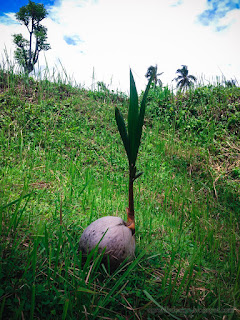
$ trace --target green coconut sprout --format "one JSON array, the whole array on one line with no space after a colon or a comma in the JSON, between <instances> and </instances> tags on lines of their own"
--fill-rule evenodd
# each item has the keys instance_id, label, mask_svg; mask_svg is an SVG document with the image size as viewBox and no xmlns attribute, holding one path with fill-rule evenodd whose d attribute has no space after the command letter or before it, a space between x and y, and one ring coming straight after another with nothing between
<instances>
[{"instance_id":1,"label":"green coconut sprout","mask_svg":"<svg viewBox=\"0 0 240 320\"><path fill-rule=\"evenodd\" d=\"M147 96L150 88L151 83L155 75L153 72L152 74L145 91L141 103L139 110L138 96L134 79L130 69L130 100L128 112L128 126L127 128L123 117L120 111L116 106L115 111L115 117L120 135L126 152L129 164L129 202L127 210L127 226L135 233L134 203L133 192L133 183L143 172L137 173L136 166L136 162L139 149L141 141L142 131L144 120L146 105Z\"/></svg>"}]
</instances>

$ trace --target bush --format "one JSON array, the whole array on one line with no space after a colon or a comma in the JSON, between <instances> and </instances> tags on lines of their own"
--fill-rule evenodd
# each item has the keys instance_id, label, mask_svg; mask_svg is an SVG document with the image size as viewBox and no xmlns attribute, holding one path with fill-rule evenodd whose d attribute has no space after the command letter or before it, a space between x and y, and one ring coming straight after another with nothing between
<instances>
[{"instance_id":1,"label":"bush","mask_svg":"<svg viewBox=\"0 0 240 320\"><path fill-rule=\"evenodd\" d=\"M197 143L204 144L208 143L217 137L223 137L226 133L239 136L240 118L240 88L236 87L225 87L221 85L215 86L209 85L193 89L185 93L179 92L174 96L173 92L167 87L158 87L152 86L148 99L148 112L151 118L156 118L163 124L173 128L188 139Z\"/></svg>"}]
</instances>

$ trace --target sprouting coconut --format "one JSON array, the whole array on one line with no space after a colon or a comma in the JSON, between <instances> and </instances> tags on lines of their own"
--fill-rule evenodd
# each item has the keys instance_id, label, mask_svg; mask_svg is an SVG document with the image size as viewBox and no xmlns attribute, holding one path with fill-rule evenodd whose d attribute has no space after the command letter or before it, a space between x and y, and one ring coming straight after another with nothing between
<instances>
[{"instance_id":1,"label":"sprouting coconut","mask_svg":"<svg viewBox=\"0 0 240 320\"><path fill-rule=\"evenodd\" d=\"M129 204L127 210L127 223L118 217L110 216L103 217L90 224L84 231L80 240L79 247L83 254L87 254L98 245L99 253L104 250L103 262L105 263L109 260L111 269L114 269L127 259L131 261L134 257L135 249L135 225L134 208L133 185L134 181L143 173L136 173L136 160L141 140L142 130L144 120L146 101L147 95L152 81L154 77L154 72L149 81L142 100L140 110L138 104L138 96L133 76L130 69L130 100L128 112L128 132L122 115L117 106L115 109L115 117L120 135L128 158L129 166L129 191L128 195L129 199Z\"/></svg>"}]
</instances>

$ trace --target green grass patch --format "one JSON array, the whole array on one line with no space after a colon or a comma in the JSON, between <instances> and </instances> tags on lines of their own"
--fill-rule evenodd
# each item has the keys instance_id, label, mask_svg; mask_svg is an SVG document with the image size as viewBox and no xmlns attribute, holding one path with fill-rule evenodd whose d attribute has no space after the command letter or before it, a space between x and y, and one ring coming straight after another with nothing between
<instances>
[{"instance_id":1,"label":"green grass patch","mask_svg":"<svg viewBox=\"0 0 240 320\"><path fill-rule=\"evenodd\" d=\"M104 87L94 92L75 87L60 81L51 82L47 80L37 81L1 69L0 74L0 234L0 315L2 319L134 319L184 319L189 316L198 319L236 319L239 314L240 288L239 235L240 181L238 116L239 110L239 88L226 88L222 86L198 88L183 95L175 95L167 89L152 88L149 97L137 167L145 173L135 182L136 242L136 259L127 265L123 265L112 274L101 263L101 257L92 251L93 260L83 263L78 247L79 240L84 229L95 219L108 215L117 215L126 220L128 180L128 167L123 146L118 133L114 115L116 105L126 117L128 97L123 94L111 92Z\"/></svg>"}]
</instances>

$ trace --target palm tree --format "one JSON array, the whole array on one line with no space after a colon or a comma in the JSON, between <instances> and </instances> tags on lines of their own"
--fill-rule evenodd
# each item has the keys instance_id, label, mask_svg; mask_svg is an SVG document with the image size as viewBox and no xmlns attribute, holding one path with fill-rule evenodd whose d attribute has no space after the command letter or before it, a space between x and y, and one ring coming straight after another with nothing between
<instances>
[{"instance_id":1,"label":"palm tree","mask_svg":"<svg viewBox=\"0 0 240 320\"><path fill-rule=\"evenodd\" d=\"M188 74L188 68L186 65L182 65L182 67L181 69L177 69L176 74L177 72L178 76L172 80L177 82L177 88L180 88L180 90L185 90L188 88L189 88L194 85L194 83L197 79L195 76L191 75Z\"/></svg>"},{"instance_id":2,"label":"palm tree","mask_svg":"<svg viewBox=\"0 0 240 320\"><path fill-rule=\"evenodd\" d=\"M154 73L154 77L153 81L155 82L155 87L158 84L161 88L162 86L162 82L159 78L158 80L158 76L162 75L163 73L164 72L158 73L157 72L157 64L154 68L154 66L151 66L149 67L145 76L148 80L150 79L153 73Z\"/></svg>"},{"instance_id":3,"label":"palm tree","mask_svg":"<svg viewBox=\"0 0 240 320\"><path fill-rule=\"evenodd\" d=\"M229 80L225 80L225 86L228 87L236 87L237 86L237 82L236 79L233 79Z\"/></svg>"}]
</instances>

